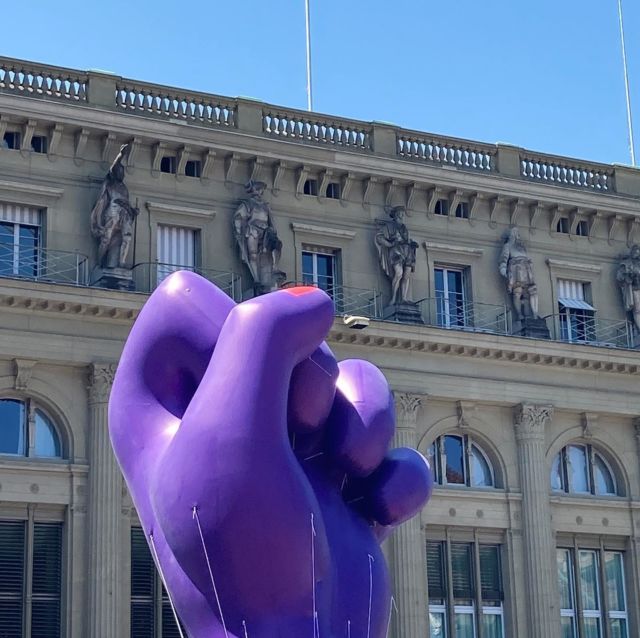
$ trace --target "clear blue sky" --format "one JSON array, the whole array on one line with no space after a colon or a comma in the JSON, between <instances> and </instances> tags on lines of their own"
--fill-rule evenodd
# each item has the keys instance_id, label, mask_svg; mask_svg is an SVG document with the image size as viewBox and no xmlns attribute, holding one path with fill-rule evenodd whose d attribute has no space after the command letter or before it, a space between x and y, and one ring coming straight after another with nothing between
<instances>
[{"instance_id":1,"label":"clear blue sky","mask_svg":"<svg viewBox=\"0 0 640 638\"><path fill-rule=\"evenodd\" d=\"M629 163L624 92L616 0L312 0L315 110L366 120L384 120L409 128L492 142L502 141L538 150L606 162ZM127 77L233 96L244 95L287 106L305 108L304 0L242 0L178 2L163 0L21 0L3 3L0 54L84 69L99 68ZM640 2L623 0L632 96L640 154Z\"/></svg>"}]
</instances>

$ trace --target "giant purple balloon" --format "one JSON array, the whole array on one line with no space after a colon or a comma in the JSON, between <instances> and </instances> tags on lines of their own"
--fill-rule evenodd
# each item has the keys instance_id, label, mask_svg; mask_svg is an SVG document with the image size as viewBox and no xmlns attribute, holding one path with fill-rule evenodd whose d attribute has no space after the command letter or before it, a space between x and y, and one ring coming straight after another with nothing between
<instances>
[{"instance_id":1,"label":"giant purple balloon","mask_svg":"<svg viewBox=\"0 0 640 638\"><path fill-rule=\"evenodd\" d=\"M271 293L236 305L210 282L188 271L170 275L150 297L131 331L119 364L110 399L109 421L112 443L161 574L190 638L308 638L385 637L390 609L390 589L387 569L378 542L389 529L419 512L431 494L432 476L424 457L410 449L387 451L394 427L393 402L383 375L367 361L337 362L324 341L335 316L331 299L318 288L300 287Z\"/></svg>"}]
</instances>

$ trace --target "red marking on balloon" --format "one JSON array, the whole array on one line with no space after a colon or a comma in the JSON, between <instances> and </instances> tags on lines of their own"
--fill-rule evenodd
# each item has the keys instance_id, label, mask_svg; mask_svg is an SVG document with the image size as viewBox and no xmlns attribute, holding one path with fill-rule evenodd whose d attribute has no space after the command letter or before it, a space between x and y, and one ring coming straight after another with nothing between
<instances>
[{"instance_id":1,"label":"red marking on balloon","mask_svg":"<svg viewBox=\"0 0 640 638\"><path fill-rule=\"evenodd\" d=\"M311 292L317 290L317 288L313 286L297 286L293 287L287 288L283 290L295 296L303 295Z\"/></svg>"}]
</instances>

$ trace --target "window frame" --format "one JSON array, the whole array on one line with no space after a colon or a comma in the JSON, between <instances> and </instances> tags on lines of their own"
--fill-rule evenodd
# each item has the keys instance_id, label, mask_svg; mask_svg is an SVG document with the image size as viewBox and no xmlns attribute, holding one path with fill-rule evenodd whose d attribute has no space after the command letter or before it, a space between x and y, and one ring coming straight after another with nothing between
<instances>
[{"instance_id":1,"label":"window frame","mask_svg":"<svg viewBox=\"0 0 640 638\"><path fill-rule=\"evenodd\" d=\"M66 567L67 555L66 528L64 520L36 517L34 505L29 505L25 517L0 516L0 524L23 524L23 536L22 591L20 595L21 608L22 622L21 634L22 638L30 638L32 634L34 602L43 601L53 601L58 603L58 635L54 638L61 638L65 635L67 571ZM58 562L58 572L59 576L57 596L49 594L38 593L33 591L34 578L35 533L37 526L56 526L59 531Z\"/></svg>"},{"instance_id":2,"label":"window frame","mask_svg":"<svg viewBox=\"0 0 640 638\"><path fill-rule=\"evenodd\" d=\"M485 540L475 530L472 539L457 540L447 529L444 538L426 538L425 552L431 543L439 545L440 563L444 573L439 574L440 583L444 586L444 598L435 598L438 602L432 603L428 585L427 584L428 613L427 621L430 628L430 614L441 614L444 619L444 637L448 638L451 634L451 628L456 626L456 617L460 615L472 615L474 638L479 634L478 628L485 616L500 616L502 637L505 638L505 623L506 607L504 563L504 543ZM454 594L452 553L451 548L455 545L465 545L470 548L470 565L471 599L456 599ZM483 598L480 559L480 551L483 546L496 547L497 569L499 580L499 605L489 603L496 601ZM427 573L427 583L429 578Z\"/></svg>"},{"instance_id":3,"label":"window frame","mask_svg":"<svg viewBox=\"0 0 640 638\"><path fill-rule=\"evenodd\" d=\"M65 438L62 434L60 426L57 424L56 419L52 418L47 410L42 407L39 402L29 397L24 397L12 395L1 395L0 401L14 401L24 404L24 423L20 425L23 429L24 445L24 453L20 453L0 452L0 459L9 459L16 460L29 459L29 461L35 460L39 462L64 462L67 460L68 452L65 442ZM57 440L57 444L60 454L56 456L47 456L35 454L36 449L37 423L36 419L38 412L42 415L51 427Z\"/></svg>"},{"instance_id":4,"label":"window frame","mask_svg":"<svg viewBox=\"0 0 640 638\"><path fill-rule=\"evenodd\" d=\"M630 638L629 625L630 618L626 560L627 552L619 549L608 548L601 537L596 545L585 543L579 543L577 537L573 537L573 541L560 542L556 548L556 555L563 551L568 558L570 586L570 593L574 607L570 610L561 608L560 613L561 617L573 617L574 638L582 638L586 635L584 620L590 618L597 618L599 622L600 636L610 635L609 625L611 620L625 620L627 638ZM595 586L598 605L598 609L584 609L581 581L577 577L578 573L577 564L582 553L593 553L596 558L596 575ZM611 610L607 585L606 564L606 554L615 554L621 557L619 564L621 568L620 581L622 588L622 595L625 611Z\"/></svg>"},{"instance_id":5,"label":"window frame","mask_svg":"<svg viewBox=\"0 0 640 638\"><path fill-rule=\"evenodd\" d=\"M5 130L2 143L0 143L0 148L3 148L5 150L21 150L22 136L22 132L18 130ZM13 136L12 140L12 144L11 146L7 140L7 136Z\"/></svg>"},{"instance_id":6,"label":"window frame","mask_svg":"<svg viewBox=\"0 0 640 638\"><path fill-rule=\"evenodd\" d=\"M462 265L436 263L433 268L434 294L436 321L437 327L456 329L463 329L472 326L468 310L471 295L470 274L470 267ZM449 273L460 274L460 292L450 293L448 277ZM442 271L443 290L438 290L437 277L438 271ZM451 306L452 302L450 297L452 294L460 298L454 301L454 308L460 307L460 312L452 311ZM457 317L461 317L462 323L455 323ZM442 299L442 308L439 307Z\"/></svg>"},{"instance_id":7,"label":"window frame","mask_svg":"<svg viewBox=\"0 0 640 638\"><path fill-rule=\"evenodd\" d=\"M496 485L496 473L493 462L490 457L484 450L482 446L473 437L468 434L452 432L448 432L440 435L435 439L429 447L429 451L434 450L435 454L430 452L429 456L433 470L435 483L442 487L449 487L471 489L479 489L488 490L499 489ZM454 437L462 440L463 458L463 465L464 483L448 483L446 479L446 455L443 450L443 442L446 437ZM471 459L473 446L475 447L482 456L488 467L492 485L471 485L472 476Z\"/></svg>"},{"instance_id":8,"label":"window frame","mask_svg":"<svg viewBox=\"0 0 640 638\"><path fill-rule=\"evenodd\" d=\"M314 177L307 177L303 185L302 192L303 196L310 196L317 197L319 192L319 186L318 179Z\"/></svg>"},{"instance_id":9,"label":"window frame","mask_svg":"<svg viewBox=\"0 0 640 638\"><path fill-rule=\"evenodd\" d=\"M131 525L130 530L130 552L131 556L130 567L129 608L130 617L131 619L134 602L145 602L151 605L153 620L153 638L163 638L165 615L165 611L169 610L171 617L175 619L173 607L165 588L148 546L145 534L143 528L139 525ZM143 541L149 554L151 561L153 572L153 578L152 593L148 600L143 601L135 600L131 590L133 585L134 557L133 547L134 545L134 534L140 534L138 541ZM150 637L139 637L133 633L133 627L130 626L129 632L130 638L152 638ZM175 625L169 629L174 630Z\"/></svg>"},{"instance_id":10,"label":"window frame","mask_svg":"<svg viewBox=\"0 0 640 638\"><path fill-rule=\"evenodd\" d=\"M449 216L449 199L441 197L437 199L434 205L434 215L441 216Z\"/></svg>"},{"instance_id":11,"label":"window frame","mask_svg":"<svg viewBox=\"0 0 640 638\"><path fill-rule=\"evenodd\" d=\"M593 444L580 441L571 441L562 447L554 456L552 460L550 475L550 484L551 492L555 494L565 494L573 496L581 496L603 498L622 497L619 476L610 462ZM573 490L570 484L568 448L579 447L584 449L584 455L587 465L585 474L587 478L588 491L581 491ZM614 493L598 493L595 478L595 462L596 456L602 461L610 474L614 485ZM560 490L553 487L554 465L559 457Z\"/></svg>"},{"instance_id":12,"label":"window frame","mask_svg":"<svg viewBox=\"0 0 640 638\"><path fill-rule=\"evenodd\" d=\"M178 161L176 155L163 155L160 162L159 172L165 174L177 174ZM163 165L164 165L170 170L164 170Z\"/></svg>"}]
</instances>

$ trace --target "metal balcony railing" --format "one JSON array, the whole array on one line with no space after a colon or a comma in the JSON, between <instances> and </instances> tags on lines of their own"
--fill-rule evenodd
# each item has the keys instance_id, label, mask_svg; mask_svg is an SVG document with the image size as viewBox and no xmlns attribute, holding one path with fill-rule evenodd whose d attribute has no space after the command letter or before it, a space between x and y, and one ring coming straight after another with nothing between
<instances>
[{"instance_id":1,"label":"metal balcony railing","mask_svg":"<svg viewBox=\"0 0 640 638\"><path fill-rule=\"evenodd\" d=\"M30 246L22 246L11 243L0 243L0 277L16 278L47 282L84 286L88 285L88 257L77 252L70 252L54 250Z\"/></svg>"},{"instance_id":2,"label":"metal balcony railing","mask_svg":"<svg viewBox=\"0 0 640 638\"><path fill-rule=\"evenodd\" d=\"M480 303L462 300L457 297L438 297L421 299L418 303L425 324L450 329L508 335L510 333L509 326L509 310L504 306Z\"/></svg>"},{"instance_id":3,"label":"metal balcony railing","mask_svg":"<svg viewBox=\"0 0 640 638\"><path fill-rule=\"evenodd\" d=\"M136 291L150 293L171 273L183 270L194 272L211 281L233 299L238 302L242 300L242 294L241 279L239 275L231 271L223 271L205 268L156 262L141 262L134 265L132 270Z\"/></svg>"},{"instance_id":4,"label":"metal balcony railing","mask_svg":"<svg viewBox=\"0 0 640 638\"><path fill-rule=\"evenodd\" d=\"M572 315L565 313L544 316L553 340L579 344L586 344L594 346L631 349L636 347L633 328L630 322L626 320L615 320L585 315Z\"/></svg>"},{"instance_id":5,"label":"metal balcony railing","mask_svg":"<svg viewBox=\"0 0 640 638\"><path fill-rule=\"evenodd\" d=\"M318 285L308 281L304 282L289 281L280 286L283 288L314 285L322 289L334 300L335 315L362 315L374 319L380 319L382 316L382 304L381 293L375 290L354 288L345 286L326 284Z\"/></svg>"}]
</instances>

